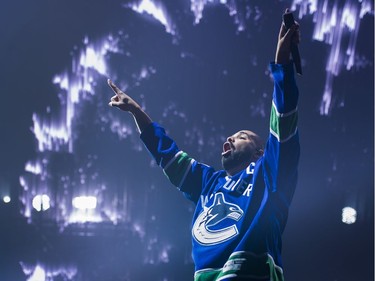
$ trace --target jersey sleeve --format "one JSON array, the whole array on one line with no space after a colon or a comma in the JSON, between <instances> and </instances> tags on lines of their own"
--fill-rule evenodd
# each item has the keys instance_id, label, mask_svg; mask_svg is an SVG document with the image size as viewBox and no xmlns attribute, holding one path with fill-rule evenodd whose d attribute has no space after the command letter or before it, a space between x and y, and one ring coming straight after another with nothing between
<instances>
[{"instance_id":1,"label":"jersey sleeve","mask_svg":"<svg viewBox=\"0 0 375 281\"><path fill-rule=\"evenodd\" d=\"M274 81L274 87L272 104L270 118L270 132L265 149L263 161L265 175L264 175L266 183L273 193L277 194L283 204L289 206L294 193L297 181L297 168L300 150L297 124L298 116L297 105L299 92L295 81L293 64L283 65L272 63L270 66Z\"/></svg>"},{"instance_id":2,"label":"jersey sleeve","mask_svg":"<svg viewBox=\"0 0 375 281\"><path fill-rule=\"evenodd\" d=\"M166 134L165 129L158 124L154 122L147 127L141 134L141 139L150 153L156 161L157 164L162 168L164 173L172 184L182 191L186 197L196 203L198 200L207 182L214 172L213 168L204 164L200 163L191 157L185 152L179 149L175 141Z\"/></svg>"}]
</instances>

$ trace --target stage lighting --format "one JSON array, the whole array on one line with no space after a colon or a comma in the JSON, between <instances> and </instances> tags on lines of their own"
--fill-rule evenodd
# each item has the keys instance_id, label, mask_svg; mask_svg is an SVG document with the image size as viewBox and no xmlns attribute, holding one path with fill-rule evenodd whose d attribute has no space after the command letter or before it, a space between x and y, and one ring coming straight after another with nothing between
<instances>
[{"instance_id":1,"label":"stage lighting","mask_svg":"<svg viewBox=\"0 0 375 281\"><path fill-rule=\"evenodd\" d=\"M41 195L37 195L33 198L32 203L33 208L39 212L40 211L45 211L49 209L50 207L50 199L48 195L43 194Z\"/></svg>"},{"instance_id":2,"label":"stage lighting","mask_svg":"<svg viewBox=\"0 0 375 281\"><path fill-rule=\"evenodd\" d=\"M350 207L346 207L342 209L342 222L346 224L352 224L356 222L357 213L356 210Z\"/></svg>"},{"instance_id":3,"label":"stage lighting","mask_svg":"<svg viewBox=\"0 0 375 281\"><path fill-rule=\"evenodd\" d=\"M29 277L28 281L33 281L46 280L46 273L44 269L40 266L38 264L35 269L31 276Z\"/></svg>"},{"instance_id":4,"label":"stage lighting","mask_svg":"<svg viewBox=\"0 0 375 281\"><path fill-rule=\"evenodd\" d=\"M3 198L3 202L5 203L9 203L11 200L12 199L8 196L4 196Z\"/></svg>"},{"instance_id":5,"label":"stage lighting","mask_svg":"<svg viewBox=\"0 0 375 281\"><path fill-rule=\"evenodd\" d=\"M73 206L74 207L81 210L94 209L96 208L97 202L97 198L93 196L79 196L74 198L73 198L72 202Z\"/></svg>"}]
</instances>

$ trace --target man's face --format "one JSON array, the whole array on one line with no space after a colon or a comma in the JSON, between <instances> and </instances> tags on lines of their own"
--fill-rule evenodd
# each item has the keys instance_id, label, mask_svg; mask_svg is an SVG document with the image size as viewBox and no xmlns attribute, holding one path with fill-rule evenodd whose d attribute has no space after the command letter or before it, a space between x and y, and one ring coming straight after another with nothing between
<instances>
[{"instance_id":1,"label":"man's face","mask_svg":"<svg viewBox=\"0 0 375 281\"><path fill-rule=\"evenodd\" d=\"M260 138L256 134L251 131L246 130L242 130L227 138L227 141L223 144L222 161L223 168L228 171L240 166L246 166L252 162L258 159L261 154L259 150L261 143Z\"/></svg>"}]
</instances>

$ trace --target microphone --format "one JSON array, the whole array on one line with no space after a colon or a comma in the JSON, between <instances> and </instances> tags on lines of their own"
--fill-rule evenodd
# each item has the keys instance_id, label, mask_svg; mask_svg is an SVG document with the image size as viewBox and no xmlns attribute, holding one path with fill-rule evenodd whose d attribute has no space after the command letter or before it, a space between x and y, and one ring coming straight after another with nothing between
<instances>
[{"instance_id":1,"label":"microphone","mask_svg":"<svg viewBox=\"0 0 375 281\"><path fill-rule=\"evenodd\" d=\"M297 73L301 75L302 75L302 71L300 54L299 51L297 43L291 42L291 51L292 57L296 70ZM283 22L287 30L295 23L294 17L292 13L293 12L288 11L283 14Z\"/></svg>"}]
</instances>

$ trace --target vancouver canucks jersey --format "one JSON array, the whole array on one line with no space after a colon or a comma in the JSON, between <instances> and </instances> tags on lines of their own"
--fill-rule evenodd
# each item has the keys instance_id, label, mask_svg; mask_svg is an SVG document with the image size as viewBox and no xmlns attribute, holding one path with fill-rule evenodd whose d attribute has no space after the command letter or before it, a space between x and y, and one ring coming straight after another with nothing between
<instances>
[{"instance_id":1,"label":"vancouver canucks jersey","mask_svg":"<svg viewBox=\"0 0 375 281\"><path fill-rule=\"evenodd\" d=\"M178 148L177 144L168 136L163 128L154 122L142 132L141 137L146 146L171 182L183 192L185 196L195 203L196 207L192 223L192 254L195 265L195 281L230 280L237 278L244 280L284 280L281 257L281 237L287 220L289 208L297 182L297 167L299 156L299 144L297 128L297 107L298 93L292 64L285 65L271 64L270 68L274 79L274 88L270 121L270 132L263 156L236 175L228 176L224 170L216 171L211 167L197 161Z\"/></svg>"}]
</instances>

